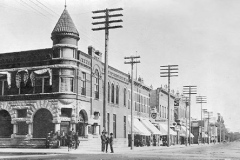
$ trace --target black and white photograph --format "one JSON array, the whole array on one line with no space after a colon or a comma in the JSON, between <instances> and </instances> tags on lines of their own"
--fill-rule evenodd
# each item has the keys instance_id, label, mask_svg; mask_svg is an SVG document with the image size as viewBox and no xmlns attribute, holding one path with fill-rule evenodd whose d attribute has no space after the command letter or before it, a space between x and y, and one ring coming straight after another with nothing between
<instances>
[{"instance_id":1,"label":"black and white photograph","mask_svg":"<svg viewBox=\"0 0 240 160\"><path fill-rule=\"evenodd\" d=\"M239 101L240 93L240 1L236 0L0 0L0 160L180 160L240 160L240 105Z\"/></svg>"}]
</instances>

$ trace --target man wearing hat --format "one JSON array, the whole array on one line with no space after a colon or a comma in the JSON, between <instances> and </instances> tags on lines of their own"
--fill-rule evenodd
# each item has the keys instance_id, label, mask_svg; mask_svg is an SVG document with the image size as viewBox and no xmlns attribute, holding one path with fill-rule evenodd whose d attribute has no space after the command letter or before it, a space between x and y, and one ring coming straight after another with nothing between
<instances>
[{"instance_id":1,"label":"man wearing hat","mask_svg":"<svg viewBox=\"0 0 240 160\"><path fill-rule=\"evenodd\" d=\"M48 133L46 139L46 143L45 144L47 149L48 147L49 149L50 143L51 138L50 133Z\"/></svg>"},{"instance_id":2,"label":"man wearing hat","mask_svg":"<svg viewBox=\"0 0 240 160\"><path fill-rule=\"evenodd\" d=\"M102 152L106 151L105 150L106 140L106 134L105 136L106 132L104 129L102 132L101 138Z\"/></svg>"},{"instance_id":3,"label":"man wearing hat","mask_svg":"<svg viewBox=\"0 0 240 160\"><path fill-rule=\"evenodd\" d=\"M109 143L110 145L111 153L114 153L113 148L113 133L110 133Z\"/></svg>"}]
</instances>

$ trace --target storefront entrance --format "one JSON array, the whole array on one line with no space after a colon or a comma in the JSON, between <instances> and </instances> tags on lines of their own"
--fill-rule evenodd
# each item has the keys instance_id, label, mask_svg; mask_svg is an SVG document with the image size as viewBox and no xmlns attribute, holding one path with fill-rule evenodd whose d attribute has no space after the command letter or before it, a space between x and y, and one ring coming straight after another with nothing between
<instances>
[{"instance_id":1,"label":"storefront entrance","mask_svg":"<svg viewBox=\"0 0 240 160\"><path fill-rule=\"evenodd\" d=\"M70 122L66 121L62 121L60 125L60 131L61 135L67 135L70 130Z\"/></svg>"},{"instance_id":2,"label":"storefront entrance","mask_svg":"<svg viewBox=\"0 0 240 160\"><path fill-rule=\"evenodd\" d=\"M13 135L13 125L11 123L11 117L9 113L7 112L9 111L4 110L0 110L0 138L10 138L11 136L12 133Z\"/></svg>"},{"instance_id":3,"label":"storefront entrance","mask_svg":"<svg viewBox=\"0 0 240 160\"><path fill-rule=\"evenodd\" d=\"M52 130L54 133L54 124L52 122L53 118L51 112L49 110L45 109L41 108L43 109L39 109L35 114L33 120L33 138L46 138L48 132L49 134Z\"/></svg>"},{"instance_id":4,"label":"storefront entrance","mask_svg":"<svg viewBox=\"0 0 240 160\"><path fill-rule=\"evenodd\" d=\"M88 119L87 114L85 110L81 110L79 113L79 121L77 125L76 126L76 131L77 131L79 136L84 137L86 136L87 128L88 127L86 127L88 123Z\"/></svg>"}]
</instances>

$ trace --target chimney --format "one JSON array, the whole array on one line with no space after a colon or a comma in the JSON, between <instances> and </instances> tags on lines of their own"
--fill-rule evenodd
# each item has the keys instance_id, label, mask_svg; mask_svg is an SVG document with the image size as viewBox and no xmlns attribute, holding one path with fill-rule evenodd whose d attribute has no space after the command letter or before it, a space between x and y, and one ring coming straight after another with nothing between
<instances>
[{"instance_id":1,"label":"chimney","mask_svg":"<svg viewBox=\"0 0 240 160\"><path fill-rule=\"evenodd\" d=\"M95 53L96 58L100 61L102 61L102 53L100 51L96 50Z\"/></svg>"},{"instance_id":2,"label":"chimney","mask_svg":"<svg viewBox=\"0 0 240 160\"><path fill-rule=\"evenodd\" d=\"M88 53L90 56L94 56L95 52L95 48L94 48L91 46L89 46L88 49Z\"/></svg>"}]
</instances>

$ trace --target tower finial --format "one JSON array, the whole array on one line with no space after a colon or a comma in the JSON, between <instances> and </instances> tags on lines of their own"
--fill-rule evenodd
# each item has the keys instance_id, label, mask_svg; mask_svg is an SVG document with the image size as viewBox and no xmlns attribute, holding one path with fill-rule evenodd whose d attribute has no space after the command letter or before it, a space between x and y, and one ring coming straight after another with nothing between
<instances>
[{"instance_id":1,"label":"tower finial","mask_svg":"<svg viewBox=\"0 0 240 160\"><path fill-rule=\"evenodd\" d=\"M66 0L65 1L65 10L67 6L66 4Z\"/></svg>"}]
</instances>

